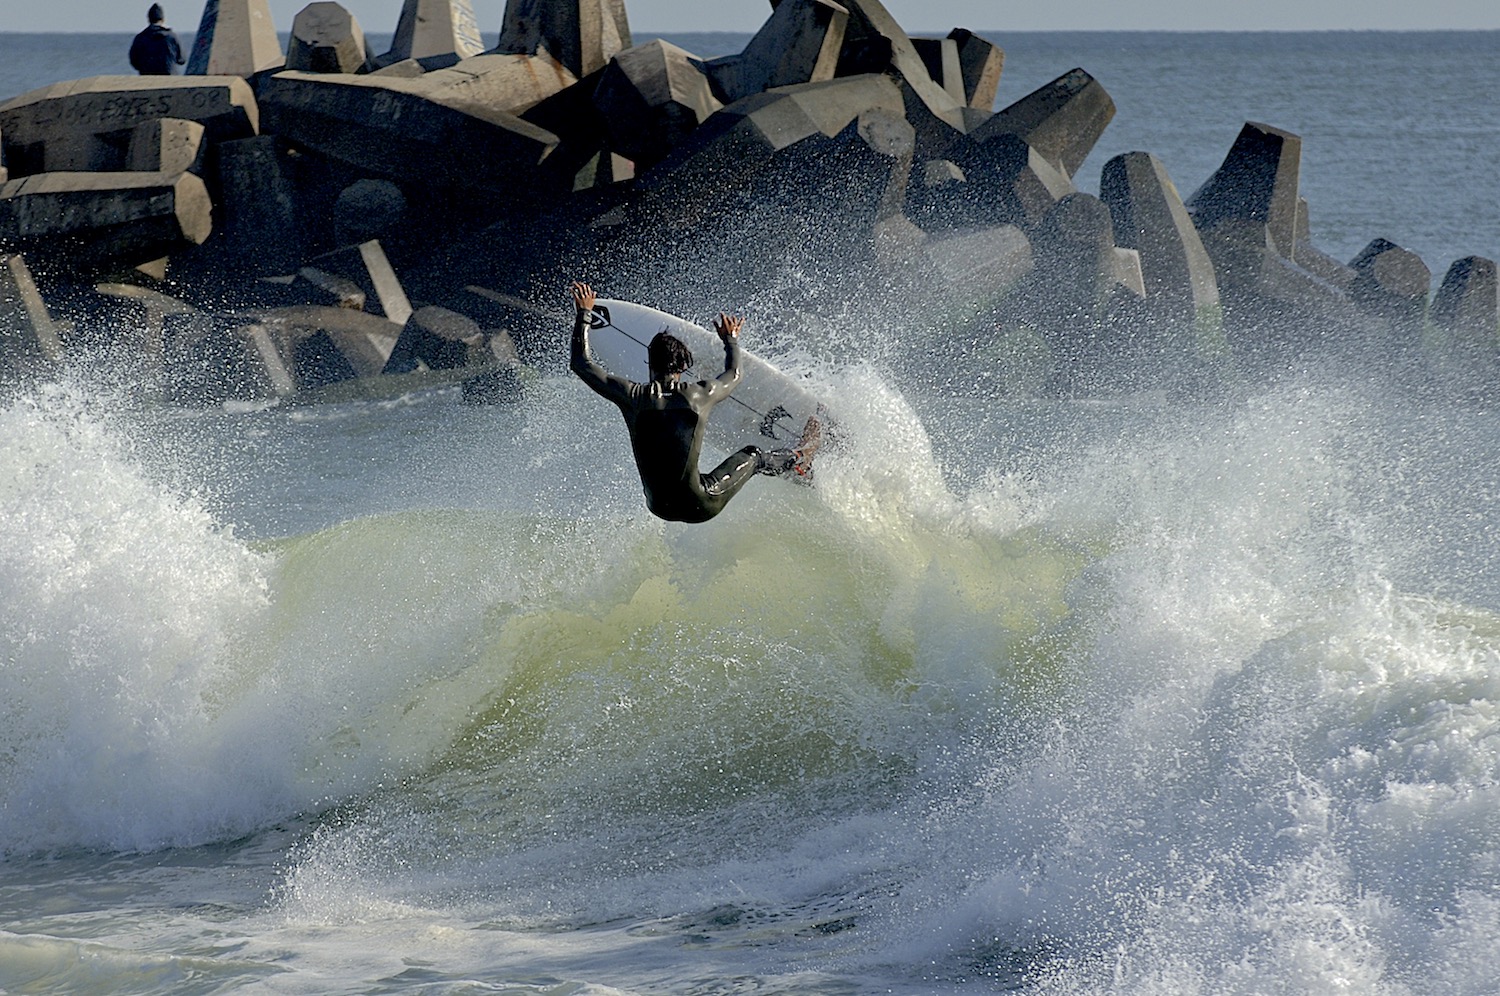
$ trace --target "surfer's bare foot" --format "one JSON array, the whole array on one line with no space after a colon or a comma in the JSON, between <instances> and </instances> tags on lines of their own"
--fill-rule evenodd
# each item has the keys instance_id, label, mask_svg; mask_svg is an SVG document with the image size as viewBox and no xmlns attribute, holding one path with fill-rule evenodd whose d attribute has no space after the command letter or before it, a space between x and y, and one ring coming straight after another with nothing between
<instances>
[{"instance_id":1,"label":"surfer's bare foot","mask_svg":"<svg viewBox=\"0 0 1500 996\"><path fill-rule=\"evenodd\" d=\"M795 450L796 457L795 470L799 475L806 476L812 471L812 458L822 444L822 425L817 416L812 416L807 421L800 441Z\"/></svg>"}]
</instances>

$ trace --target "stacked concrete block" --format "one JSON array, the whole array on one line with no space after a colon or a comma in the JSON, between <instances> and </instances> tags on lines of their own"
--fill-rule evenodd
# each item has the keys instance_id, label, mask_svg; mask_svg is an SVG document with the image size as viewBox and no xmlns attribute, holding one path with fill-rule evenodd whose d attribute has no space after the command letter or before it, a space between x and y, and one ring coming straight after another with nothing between
<instances>
[{"instance_id":1,"label":"stacked concrete block","mask_svg":"<svg viewBox=\"0 0 1500 996\"><path fill-rule=\"evenodd\" d=\"M499 42L494 51L500 54L551 55L579 79L601 69L618 53L632 46L624 0L508 0Z\"/></svg>"},{"instance_id":2,"label":"stacked concrete block","mask_svg":"<svg viewBox=\"0 0 1500 996\"><path fill-rule=\"evenodd\" d=\"M370 62L364 34L356 18L342 5L331 0L319 0L310 4L296 15L289 39L285 62L286 69L325 73L355 73L367 71Z\"/></svg>"},{"instance_id":3,"label":"stacked concrete block","mask_svg":"<svg viewBox=\"0 0 1500 996\"><path fill-rule=\"evenodd\" d=\"M712 61L706 67L721 101L730 103L771 88L833 79L843 45L849 15L845 8L832 0L782 0L771 16L740 54Z\"/></svg>"},{"instance_id":4,"label":"stacked concrete block","mask_svg":"<svg viewBox=\"0 0 1500 996\"><path fill-rule=\"evenodd\" d=\"M204 127L204 139L211 143L252 136L258 132L259 112L253 93L245 80L232 77L205 78L145 76L137 77L104 76L59 83L25 93L0 106L0 139L12 178L43 172L72 171L125 171L132 131L141 124L160 119L195 121Z\"/></svg>"},{"instance_id":5,"label":"stacked concrete block","mask_svg":"<svg viewBox=\"0 0 1500 996\"><path fill-rule=\"evenodd\" d=\"M472 376L465 378L461 384L461 397L466 404L477 405L491 405L515 403L521 399L523 382L519 363L505 359L506 354L515 352L501 334L490 337L491 353L495 359Z\"/></svg>"},{"instance_id":6,"label":"stacked concrete block","mask_svg":"<svg viewBox=\"0 0 1500 996\"><path fill-rule=\"evenodd\" d=\"M1159 318L1194 322L1212 318L1220 303L1215 269L1174 185L1160 160L1148 153L1134 152L1115 157L1105 164L1101 177L1101 199L1109 208L1117 245L1137 251L1149 312Z\"/></svg>"},{"instance_id":7,"label":"stacked concrete block","mask_svg":"<svg viewBox=\"0 0 1500 996\"><path fill-rule=\"evenodd\" d=\"M1305 237L1299 185L1301 140L1297 135L1251 121L1244 126L1218 170L1185 203L1214 266L1224 307L1225 331L1232 348L1241 355L1267 361L1307 351L1357 353L1367 348L1358 331L1367 320L1352 301L1348 288L1336 281L1341 267L1321 264ZM1318 273L1299 264L1298 257L1313 263Z\"/></svg>"},{"instance_id":8,"label":"stacked concrete block","mask_svg":"<svg viewBox=\"0 0 1500 996\"><path fill-rule=\"evenodd\" d=\"M471 107L481 114L495 111L518 115L575 84L577 80L560 62L547 55L504 55L488 53L465 59L447 68L428 72L423 78L425 85L441 89L443 102L458 107Z\"/></svg>"},{"instance_id":9,"label":"stacked concrete block","mask_svg":"<svg viewBox=\"0 0 1500 996\"><path fill-rule=\"evenodd\" d=\"M1452 262L1429 308L1432 328L1426 360L1437 384L1447 393L1483 403L1493 401L1500 376L1500 282L1495 261L1482 257L1470 256Z\"/></svg>"},{"instance_id":10,"label":"stacked concrete block","mask_svg":"<svg viewBox=\"0 0 1500 996\"><path fill-rule=\"evenodd\" d=\"M723 108L678 148L652 179L666 191L699 177L708 179L722 193L727 180L749 182L758 172L766 168L777 153L815 135L836 136L867 111L880 111L895 118L903 116L903 96L893 80L881 75L867 75L781 88L749 97Z\"/></svg>"},{"instance_id":11,"label":"stacked concrete block","mask_svg":"<svg viewBox=\"0 0 1500 996\"><path fill-rule=\"evenodd\" d=\"M334 206L334 238L337 245L353 245L377 239L395 230L406 217L408 205L406 197L396 184L385 180L361 179L340 190Z\"/></svg>"},{"instance_id":12,"label":"stacked concrete block","mask_svg":"<svg viewBox=\"0 0 1500 996\"><path fill-rule=\"evenodd\" d=\"M960 104L967 105L968 101L957 42L950 38L912 38L912 43L932 79L940 85L948 95Z\"/></svg>"},{"instance_id":13,"label":"stacked concrete block","mask_svg":"<svg viewBox=\"0 0 1500 996\"><path fill-rule=\"evenodd\" d=\"M1034 329L1042 337L1053 363L1051 389L1063 393L1077 393L1104 380L1107 361L1113 358L1112 331L1107 323L1116 290L1129 275L1121 268L1122 260L1116 255L1110 210L1095 196L1075 192L1060 199L1041 221L1028 232L1033 260L1033 270L1000 305L1001 325Z\"/></svg>"},{"instance_id":14,"label":"stacked concrete block","mask_svg":"<svg viewBox=\"0 0 1500 996\"><path fill-rule=\"evenodd\" d=\"M938 278L944 295L963 295L971 305L1002 295L1031 273L1034 265L1030 241L1017 226L1003 225L958 233L930 240L924 248L924 259L929 270Z\"/></svg>"},{"instance_id":15,"label":"stacked concrete block","mask_svg":"<svg viewBox=\"0 0 1500 996\"><path fill-rule=\"evenodd\" d=\"M370 241L315 257L307 264L314 269L343 278L364 292L366 310L399 325L404 325L412 313L412 307L401 283L378 241Z\"/></svg>"},{"instance_id":16,"label":"stacked concrete block","mask_svg":"<svg viewBox=\"0 0 1500 996\"><path fill-rule=\"evenodd\" d=\"M1070 324L1085 324L1099 319L1110 292L1121 276L1114 252L1115 246L1112 220L1108 207L1099 199L1084 193L1073 193L1061 198L1030 235L1035 268L1025 293L1028 316L1045 328L1064 329Z\"/></svg>"},{"instance_id":17,"label":"stacked concrete block","mask_svg":"<svg viewBox=\"0 0 1500 996\"><path fill-rule=\"evenodd\" d=\"M492 339L499 337L504 341L498 358L503 362L543 363L550 352L558 358L559 365L564 361L561 345L555 333L556 313L530 301L491 287L469 284L457 291L446 302L452 310L474 318ZM510 352L504 352L507 344Z\"/></svg>"},{"instance_id":18,"label":"stacked concrete block","mask_svg":"<svg viewBox=\"0 0 1500 996\"><path fill-rule=\"evenodd\" d=\"M930 236L922 247L910 255L905 268L912 282L902 290L916 305L913 318L926 330L921 368L952 384L956 390L971 392L979 385L993 395L1033 395L1043 390L1053 372L1051 348L1035 329L1002 310L1027 280L1035 267L1029 237L1017 227L1005 225ZM957 334L940 334L953 329Z\"/></svg>"},{"instance_id":19,"label":"stacked concrete block","mask_svg":"<svg viewBox=\"0 0 1500 996\"><path fill-rule=\"evenodd\" d=\"M588 160L574 175L573 190L577 192L601 188L635 178L636 173L636 163L616 153L601 150Z\"/></svg>"},{"instance_id":20,"label":"stacked concrete block","mask_svg":"<svg viewBox=\"0 0 1500 996\"><path fill-rule=\"evenodd\" d=\"M499 195L525 196L528 181L539 177L536 168L558 143L555 136L519 118L457 100L442 85L429 82L429 74L411 79L370 76L333 76L286 71L263 81L260 103L268 129L290 141L374 175L398 181L450 188L478 188Z\"/></svg>"},{"instance_id":21,"label":"stacked concrete block","mask_svg":"<svg viewBox=\"0 0 1500 996\"><path fill-rule=\"evenodd\" d=\"M731 215L738 205L772 212L758 222L775 228L811 224L814 214L820 223L837 223L833 209L808 212L799 175L805 163L817 153L813 138L832 140L865 114L878 111L894 119L901 119L904 105L900 87L887 76L868 75L781 88L743 99L717 112L657 167L638 178L631 214L649 223L649 231L640 233L647 241L678 229L698 232L703 224ZM780 206L791 200L804 221L779 217Z\"/></svg>"},{"instance_id":22,"label":"stacked concrete block","mask_svg":"<svg viewBox=\"0 0 1500 996\"><path fill-rule=\"evenodd\" d=\"M1057 170L1072 178L1095 145L1116 113L1114 102L1102 85L1082 68L1075 68L1003 109L971 133L970 138L982 144L1002 135L1014 135L1034 149Z\"/></svg>"},{"instance_id":23,"label":"stacked concrete block","mask_svg":"<svg viewBox=\"0 0 1500 996\"><path fill-rule=\"evenodd\" d=\"M1146 296L1144 274L1140 254L1135 248L1117 247L1112 248L1105 261L1105 272L1106 284L1111 294L1122 291L1127 295L1138 300L1144 300Z\"/></svg>"},{"instance_id":24,"label":"stacked concrete block","mask_svg":"<svg viewBox=\"0 0 1500 996\"><path fill-rule=\"evenodd\" d=\"M207 0L186 67L188 76L231 76L248 77L283 66L285 60L266 0Z\"/></svg>"},{"instance_id":25,"label":"stacked concrete block","mask_svg":"<svg viewBox=\"0 0 1500 996\"><path fill-rule=\"evenodd\" d=\"M884 228L904 221L899 210L914 156L914 130L904 118L902 88L889 77L871 75L782 88L738 101L715 114L666 160L638 178L629 203L623 206L612 232L602 215L592 235L605 243L611 258L645 260L636 270L637 279L666 284L685 268L717 267L725 274L716 292L729 298L761 292L785 272L822 267L831 258L863 281L887 273ZM700 289L678 280L677 297L663 302L668 308L692 309L698 305L687 297Z\"/></svg>"},{"instance_id":26,"label":"stacked concrete block","mask_svg":"<svg viewBox=\"0 0 1500 996\"><path fill-rule=\"evenodd\" d=\"M1297 212L1295 243L1293 261L1299 266L1320 279L1337 287L1347 293L1351 291L1356 275L1353 269L1319 249L1313 243L1311 233L1310 208L1305 198L1299 198Z\"/></svg>"},{"instance_id":27,"label":"stacked concrete block","mask_svg":"<svg viewBox=\"0 0 1500 996\"><path fill-rule=\"evenodd\" d=\"M901 82L907 96L907 118L923 137L924 144L940 142L934 135L942 132L933 126L940 124L960 135L968 129L968 123L961 110L964 105L935 81L908 35L878 0L841 0L849 13L837 75L846 76L870 73L891 74Z\"/></svg>"},{"instance_id":28,"label":"stacked concrete block","mask_svg":"<svg viewBox=\"0 0 1500 996\"><path fill-rule=\"evenodd\" d=\"M383 66L412 59L428 69L444 67L481 53L484 49L478 23L470 0L405 0L390 50L378 60Z\"/></svg>"},{"instance_id":29,"label":"stacked concrete block","mask_svg":"<svg viewBox=\"0 0 1500 996\"><path fill-rule=\"evenodd\" d=\"M1284 256L1264 223L1249 219L1224 218L1203 235L1205 247L1213 261L1224 311L1224 328L1229 344L1240 355L1270 363L1308 351L1318 352L1360 350L1360 331L1369 321L1343 289L1315 275Z\"/></svg>"},{"instance_id":30,"label":"stacked concrete block","mask_svg":"<svg viewBox=\"0 0 1500 996\"><path fill-rule=\"evenodd\" d=\"M1226 220L1247 221L1264 225L1273 246L1284 258L1293 259L1296 239L1299 196L1301 140L1299 136L1261 123L1247 122L1220 167L1185 203L1199 231L1207 234Z\"/></svg>"},{"instance_id":31,"label":"stacked concrete block","mask_svg":"<svg viewBox=\"0 0 1500 996\"><path fill-rule=\"evenodd\" d=\"M370 71L372 75L394 78L411 78L423 75L427 70L421 63L413 59L406 59L382 65L377 58L376 63L378 67Z\"/></svg>"},{"instance_id":32,"label":"stacked concrete block","mask_svg":"<svg viewBox=\"0 0 1500 996\"><path fill-rule=\"evenodd\" d=\"M804 244L815 253L824 251L849 258L854 248L868 243L887 224L897 222L909 228L903 209L915 159L916 131L903 116L879 107L864 110L835 135L816 134L784 151L775 181L785 212L804 218L811 226Z\"/></svg>"},{"instance_id":33,"label":"stacked concrete block","mask_svg":"<svg viewBox=\"0 0 1500 996\"><path fill-rule=\"evenodd\" d=\"M998 46L966 29L956 28L947 36L957 47L965 101L969 107L986 112L993 110L1004 63L1004 52Z\"/></svg>"},{"instance_id":34,"label":"stacked concrete block","mask_svg":"<svg viewBox=\"0 0 1500 996\"><path fill-rule=\"evenodd\" d=\"M289 396L298 386L272 330L264 324L242 317L195 313L167 316L163 355L164 394L170 402L196 406L220 404L228 400L257 400Z\"/></svg>"},{"instance_id":35,"label":"stacked concrete block","mask_svg":"<svg viewBox=\"0 0 1500 996\"><path fill-rule=\"evenodd\" d=\"M49 253L68 249L76 263L92 266L114 261L142 261L156 258L190 244L201 244L212 230L211 205L205 183L194 174L65 172L41 174L10 180L0 188L0 244L27 246Z\"/></svg>"},{"instance_id":36,"label":"stacked concrete block","mask_svg":"<svg viewBox=\"0 0 1500 996\"><path fill-rule=\"evenodd\" d=\"M258 322L272 333L298 390L312 390L347 381L378 376L383 370L397 339L397 327L382 318L355 310L334 306L303 305L269 310L256 316Z\"/></svg>"},{"instance_id":37,"label":"stacked concrete block","mask_svg":"<svg viewBox=\"0 0 1500 996\"><path fill-rule=\"evenodd\" d=\"M936 229L962 228L977 225L1015 224L1028 229L1041 221L1062 198L1076 191L1069 177L1042 153L1017 134L1002 132L986 136L971 134L956 144L950 152L951 160L964 172L964 190L962 200L929 203L924 223Z\"/></svg>"},{"instance_id":38,"label":"stacked concrete block","mask_svg":"<svg viewBox=\"0 0 1500 996\"><path fill-rule=\"evenodd\" d=\"M967 179L964 170L949 159L931 159L922 163L919 169L914 170L911 184L906 197L905 213L916 224L925 230L940 231L954 226L948 224L948 219L959 215L958 205L963 203Z\"/></svg>"},{"instance_id":39,"label":"stacked concrete block","mask_svg":"<svg viewBox=\"0 0 1500 996\"><path fill-rule=\"evenodd\" d=\"M113 335L126 336L134 340L138 360L159 366L162 360L165 323L169 316L193 315L199 310L180 299L139 284L108 281L95 284L94 290L101 299L113 304L108 319Z\"/></svg>"},{"instance_id":40,"label":"stacked concrete block","mask_svg":"<svg viewBox=\"0 0 1500 996\"><path fill-rule=\"evenodd\" d=\"M1452 333L1461 339L1481 344L1490 349L1500 345L1500 283L1497 279L1497 267L1495 261L1480 256L1470 256L1455 261L1450 266L1431 304L1430 317L1434 324Z\"/></svg>"},{"instance_id":41,"label":"stacked concrete block","mask_svg":"<svg viewBox=\"0 0 1500 996\"><path fill-rule=\"evenodd\" d=\"M366 293L358 284L348 278L329 273L316 267L305 266L299 269L290 287L290 294L310 304L359 311L365 309Z\"/></svg>"},{"instance_id":42,"label":"stacked concrete block","mask_svg":"<svg viewBox=\"0 0 1500 996\"><path fill-rule=\"evenodd\" d=\"M143 122L131 130L125 165L127 171L163 173L173 175L189 172L202 175L206 149L205 128L199 122L170 118L159 118Z\"/></svg>"},{"instance_id":43,"label":"stacked concrete block","mask_svg":"<svg viewBox=\"0 0 1500 996\"><path fill-rule=\"evenodd\" d=\"M615 56L601 74L594 95L595 106L607 124L610 147L631 160L642 170L661 160L723 105L714 96L708 81L692 55L674 45L658 40L626 50Z\"/></svg>"},{"instance_id":44,"label":"stacked concrete block","mask_svg":"<svg viewBox=\"0 0 1500 996\"><path fill-rule=\"evenodd\" d=\"M1416 254L1380 237L1371 242L1349 263L1356 275L1352 290L1353 301L1368 315L1388 321L1397 329L1401 339L1413 344L1420 336L1425 321L1431 284L1431 271Z\"/></svg>"},{"instance_id":45,"label":"stacked concrete block","mask_svg":"<svg viewBox=\"0 0 1500 996\"><path fill-rule=\"evenodd\" d=\"M217 161L219 230L214 240L218 258L226 268L260 275L292 273L303 256L307 235L297 193L296 162L284 141L272 134L222 143L218 148Z\"/></svg>"},{"instance_id":46,"label":"stacked concrete block","mask_svg":"<svg viewBox=\"0 0 1500 996\"><path fill-rule=\"evenodd\" d=\"M406 373L416 370L420 364L431 370L448 370L485 364L492 361L488 339L477 322L465 315L437 306L426 306L413 312L405 324L384 368L385 373Z\"/></svg>"},{"instance_id":47,"label":"stacked concrete block","mask_svg":"<svg viewBox=\"0 0 1500 996\"><path fill-rule=\"evenodd\" d=\"M966 182L966 177L962 169L950 160L929 160L923 164L922 182L925 187L937 189Z\"/></svg>"},{"instance_id":48,"label":"stacked concrete block","mask_svg":"<svg viewBox=\"0 0 1500 996\"><path fill-rule=\"evenodd\" d=\"M992 115L1005 53L963 28L934 39L910 39L878 0L780 0L742 53L706 63L662 41L632 48L622 0L509 0L499 47L482 53L470 0L405 0L392 49L372 73L356 21L338 3L314 2L293 23L287 71L277 72L266 0L210 0L194 58L196 77L101 78L34 91L0 108L0 249L24 249L48 275L48 304L72 307L69 343L119 345L118 327L146 329L148 358L157 326L172 394L195 403L311 391L323 398L370 390L367 379L406 371L397 385L464 381L466 400L514 397L518 341L528 362L562 364L556 316L523 300L578 274L682 312L770 296L783 311L819 311L827 260L836 260L841 302L883 316L905 303L919 326L961 333L930 349L933 364L1004 390L1139 390L1222 370L1223 343L1276 364L1291 346L1383 358L1388 370L1418 366L1442 380L1461 368L1483 398L1500 350L1495 265L1475 258L1456 262L1425 320L1429 273L1413 255L1380 239L1347 266L1314 248L1299 187L1300 138L1263 124L1247 124L1217 172L1184 204L1161 162L1134 152L1106 163L1097 199L1071 183L1116 111L1099 81L1077 68ZM29 345L4 347L16 356L55 353L61 344L35 290L9 293L7 336L24 313ZM420 305L415 311L378 239L385 239ZM168 255L181 302L161 295ZM116 272L150 261L158 282ZM1428 353L1471 349L1446 367ZM1421 341L1427 366L1403 362Z\"/></svg>"},{"instance_id":49,"label":"stacked concrete block","mask_svg":"<svg viewBox=\"0 0 1500 996\"><path fill-rule=\"evenodd\" d=\"M0 254L0 374L14 374L43 363L55 362L63 356L63 345L56 326L37 288L30 270L23 257L17 254Z\"/></svg>"},{"instance_id":50,"label":"stacked concrete block","mask_svg":"<svg viewBox=\"0 0 1500 996\"><path fill-rule=\"evenodd\" d=\"M519 112L518 116L557 137L558 144L543 163L543 169L555 176L565 179L569 187L580 186L579 174L587 169L590 174L597 173L599 163L589 166L602 152L606 152L608 127L595 106L593 96L603 72L603 67L594 73ZM531 56L511 56L530 60ZM582 183L586 189L593 185Z\"/></svg>"}]
</instances>

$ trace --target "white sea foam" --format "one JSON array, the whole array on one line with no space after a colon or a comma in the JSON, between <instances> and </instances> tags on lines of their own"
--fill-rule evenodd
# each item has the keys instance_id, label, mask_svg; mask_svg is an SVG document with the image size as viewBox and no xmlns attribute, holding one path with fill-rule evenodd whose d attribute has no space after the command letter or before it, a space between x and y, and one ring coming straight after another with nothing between
<instances>
[{"instance_id":1,"label":"white sea foam","mask_svg":"<svg viewBox=\"0 0 1500 996\"><path fill-rule=\"evenodd\" d=\"M872 371L853 370L839 408L846 440L820 458L817 488L757 480L724 519L699 528L660 524L641 514L624 449L603 458L548 434L595 424L581 402L510 437L476 430L474 458L445 466L456 508L434 503L435 483L370 498L375 512L252 548L152 466L140 439L64 388L3 409L4 773L6 847L134 848L222 839L303 813L314 829L259 868L272 903L235 922L254 936L241 957L368 983L431 957L434 979L476 978L518 958L517 993L544 976L581 987L693 989L708 979L753 978L797 993L870 985L913 993L1013 985L1039 992L1486 991L1500 916L1500 831L1493 817L1500 771L1500 620L1486 609L1398 584L1408 558L1427 555L1379 501L1395 470L1410 489L1410 461L1387 461L1378 402L1297 384L1216 411L1133 413L1057 406L1057 418L1124 421L1108 446L1060 446L1019 477L956 474L905 399ZM360 416L297 422L308 448L359 464ZM409 409L382 437L430 447L434 412ZM588 478L557 513L542 509L550 486L579 465ZM493 509L468 508L496 466L514 468ZM1483 484L1446 482L1459 503L1476 501Z\"/></svg>"},{"instance_id":2,"label":"white sea foam","mask_svg":"<svg viewBox=\"0 0 1500 996\"><path fill-rule=\"evenodd\" d=\"M50 386L0 409L0 633L4 655L0 676L0 849L85 843L115 847L150 846L178 834L201 834L235 819L221 781L218 745L202 740L233 633L267 603L264 561L214 523L204 507L149 480L97 404L66 388Z\"/></svg>"}]
</instances>

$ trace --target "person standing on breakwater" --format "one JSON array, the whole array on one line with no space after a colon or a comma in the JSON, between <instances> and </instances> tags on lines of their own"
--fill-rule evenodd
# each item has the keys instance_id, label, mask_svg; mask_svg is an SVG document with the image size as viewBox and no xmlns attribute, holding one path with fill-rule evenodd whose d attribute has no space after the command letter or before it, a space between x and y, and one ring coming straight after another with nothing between
<instances>
[{"instance_id":1,"label":"person standing on breakwater","mask_svg":"<svg viewBox=\"0 0 1500 996\"><path fill-rule=\"evenodd\" d=\"M164 24L165 16L161 4L153 3L147 11L149 26L136 35L132 43L129 54L130 64L142 75L172 75L185 61L178 41L173 31Z\"/></svg>"}]
</instances>

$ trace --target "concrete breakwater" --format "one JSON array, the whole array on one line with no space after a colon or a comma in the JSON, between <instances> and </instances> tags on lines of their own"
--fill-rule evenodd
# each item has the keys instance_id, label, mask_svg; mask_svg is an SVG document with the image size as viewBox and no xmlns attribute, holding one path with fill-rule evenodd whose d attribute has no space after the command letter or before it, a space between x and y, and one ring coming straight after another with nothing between
<instances>
[{"instance_id":1,"label":"concrete breakwater","mask_svg":"<svg viewBox=\"0 0 1500 996\"><path fill-rule=\"evenodd\" d=\"M205 11L188 77L98 77L35 90L0 106L0 144L8 177L0 195L0 369L29 369L109 346L148 365L169 397L188 402L393 388L434 378L466 381L474 399L511 396L523 367L556 362L566 335L558 287L572 274L690 315L726 307L782 284L780 302L814 315L826 303L784 285L786 272L835 274L840 297L932 334L912 335L913 361L1014 393L1098 393L1160 387L1203 391L1314 352L1379 366L1414 384L1486 388L1497 339L1495 264L1475 256L1453 263L1434 296L1432 274L1416 255L1379 238L1346 264L1317 251L1299 184L1301 139L1271 125L1247 123L1217 172L1184 202L1161 160L1139 151L1106 163L1097 195L1076 190L1072 179L1116 112L1101 82L1076 68L994 114L1004 55L995 44L959 28L945 38L909 38L877 1L782 0L741 54L707 61L661 41L633 47L622 2L510 2L497 47L483 52L466 2L408 0L389 53L369 53L354 16L335 3L313 3L299 15L283 52L262 1L219 0Z\"/></svg>"}]
</instances>

